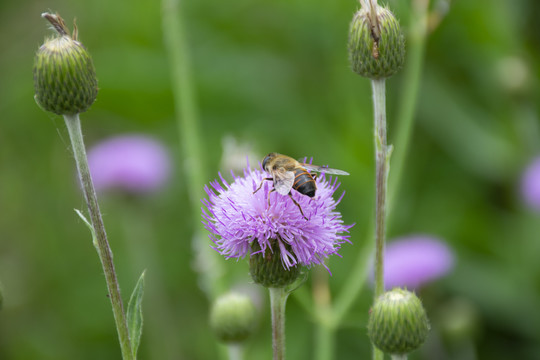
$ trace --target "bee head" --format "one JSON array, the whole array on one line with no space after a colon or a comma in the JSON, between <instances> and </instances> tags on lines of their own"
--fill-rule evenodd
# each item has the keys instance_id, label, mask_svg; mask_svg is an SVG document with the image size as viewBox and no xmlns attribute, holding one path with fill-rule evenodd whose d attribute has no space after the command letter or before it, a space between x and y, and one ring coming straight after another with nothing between
<instances>
[{"instance_id":1,"label":"bee head","mask_svg":"<svg viewBox=\"0 0 540 360\"><path fill-rule=\"evenodd\" d=\"M272 160L276 155L276 153L270 153L263 159L262 166L265 171L268 171L267 166L270 160Z\"/></svg>"}]
</instances>

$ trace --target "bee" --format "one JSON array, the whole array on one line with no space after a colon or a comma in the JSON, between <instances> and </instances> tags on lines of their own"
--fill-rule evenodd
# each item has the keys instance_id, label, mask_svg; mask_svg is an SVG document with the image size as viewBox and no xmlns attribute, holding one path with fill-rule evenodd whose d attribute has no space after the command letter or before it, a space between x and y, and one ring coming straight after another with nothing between
<instances>
[{"instance_id":1,"label":"bee","mask_svg":"<svg viewBox=\"0 0 540 360\"><path fill-rule=\"evenodd\" d=\"M269 194L275 191L283 195L288 195L293 202L299 209L304 219L308 220L298 202L293 199L291 191L293 189L304 195L314 198L316 191L316 182L317 174L312 174L308 171L312 171L338 175L350 175L346 172L341 170L333 169L327 167L301 163L294 159L288 156L276 153L270 153L263 159L262 166L264 170L272 175L272 177L264 178L257 189L252 193L254 194L261 189L264 181L273 181L273 187ZM270 198L268 195L268 206L270 206Z\"/></svg>"}]
</instances>

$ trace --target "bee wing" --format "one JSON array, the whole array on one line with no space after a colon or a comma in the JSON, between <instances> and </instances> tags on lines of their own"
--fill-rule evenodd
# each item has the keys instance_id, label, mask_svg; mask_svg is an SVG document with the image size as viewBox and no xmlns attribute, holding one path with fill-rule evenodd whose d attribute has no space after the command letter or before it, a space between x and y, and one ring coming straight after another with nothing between
<instances>
[{"instance_id":1,"label":"bee wing","mask_svg":"<svg viewBox=\"0 0 540 360\"><path fill-rule=\"evenodd\" d=\"M342 175L348 175L350 174L346 172L341 170L329 168L325 166L321 166L303 163L302 166L306 169L310 171L312 171L329 174Z\"/></svg>"},{"instance_id":2,"label":"bee wing","mask_svg":"<svg viewBox=\"0 0 540 360\"><path fill-rule=\"evenodd\" d=\"M293 171L288 171L282 170L284 171L278 171L274 172L273 181L274 179L274 189L279 193L283 195L287 195L291 190L293 186L295 176Z\"/></svg>"}]
</instances>

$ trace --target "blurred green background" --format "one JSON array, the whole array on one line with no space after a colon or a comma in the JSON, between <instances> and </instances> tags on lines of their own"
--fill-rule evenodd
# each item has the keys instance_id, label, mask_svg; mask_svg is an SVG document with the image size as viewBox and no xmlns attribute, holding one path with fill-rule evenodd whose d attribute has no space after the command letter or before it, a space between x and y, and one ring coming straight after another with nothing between
<instances>
[{"instance_id":1,"label":"blurred green background","mask_svg":"<svg viewBox=\"0 0 540 360\"><path fill-rule=\"evenodd\" d=\"M140 359L214 359L222 354L207 325L208 300L198 281L191 237L200 214L191 214L185 175L190 171L184 160L175 118L169 64L164 44L160 2L144 0L124 1L4 1L0 2L0 276L5 299L0 316L0 359L119 359L120 353L102 271L87 228L74 213L73 208L87 210L77 184L68 136L62 118L40 111L33 99L32 65L35 52L51 32L40 14L45 11L59 11L71 28L71 19L77 18L79 37L92 54L99 79L99 96L92 108L81 116L88 148L106 138L127 133L144 133L162 140L174 158L174 172L166 188L153 195L136 198L108 192L99 196L125 301L143 269L147 269L147 293ZM433 325L428 341L411 359L540 359L540 214L527 208L520 197L519 184L523 169L540 151L540 124L538 113L540 61L540 3L535 0L505 0L449 1L433 0L411 145L389 225L388 238L420 232L444 238L457 254L454 272L419 291ZM370 231L374 193L371 91L369 81L350 72L347 56L348 25L359 4L355 1L245 0L215 1L187 0L182 3L197 103L207 183L218 175L223 154L222 140L228 135L249 147L253 158L275 150L296 157L313 156L314 162L349 171L351 176L340 179L346 194L339 208L346 223L357 223L351 232L353 245L344 245L338 257L330 259L332 293L341 289ZM269 312L266 293L250 283L246 262L220 259L225 271L224 286L247 288L259 300L260 318L257 332L247 344L246 359L271 359ZM366 320L372 294L366 287L337 334L335 359L368 358L372 352L366 335ZM293 294L287 306L287 350L289 359L313 359L314 325ZM402 72L386 82L390 143L395 135L400 103L409 89ZM411 0L389 0L409 42ZM451 331L451 320L462 317L467 325L460 331ZM303 285L308 294L312 283Z\"/></svg>"}]
</instances>

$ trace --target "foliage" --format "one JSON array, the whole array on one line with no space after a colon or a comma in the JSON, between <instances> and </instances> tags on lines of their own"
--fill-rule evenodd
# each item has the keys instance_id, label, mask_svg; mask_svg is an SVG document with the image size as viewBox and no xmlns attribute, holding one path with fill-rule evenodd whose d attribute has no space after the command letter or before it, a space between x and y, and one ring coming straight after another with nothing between
<instances>
[{"instance_id":1,"label":"foliage","mask_svg":"<svg viewBox=\"0 0 540 360\"><path fill-rule=\"evenodd\" d=\"M44 359L119 359L120 353L103 279L88 231L72 210L85 207L77 182L67 134L60 117L45 115L33 101L32 64L36 49L43 39L44 22L38 15L49 8L61 12L65 20L77 17L80 38L93 56L100 92L92 109L81 116L88 147L108 137L125 133L146 133L161 139L174 155L175 169L167 186L157 193L138 198L108 191L99 196L125 300L145 268L144 330L138 355L142 359L211 359L223 351L215 344L207 322L209 302L198 284L192 245L193 225L201 216L190 211L185 175L188 169L180 149L158 2L143 0L126 3L100 0L76 3L59 0L48 3L7 1L0 3L0 110L0 274L4 301L0 316L0 358L9 360ZM537 0L453 1L446 16L431 18L411 146L390 218L388 238L414 233L429 233L446 240L456 251L456 268L451 274L419 291L433 328L423 349L412 354L411 359L436 358L442 351L451 359L460 359L464 351L474 351L479 359L540 358L540 262L540 214L525 207L518 188L522 171L540 151L540 130L537 75L540 71L540 33L536 16L540 10ZM351 231L352 245L343 245L340 258L331 259L330 291L341 288L369 234L373 206L372 113L369 82L350 72L347 57L347 36L350 21L358 5L353 1L286 1L233 0L228 2L183 1L204 149L207 184L215 177L222 155L222 140L226 134L250 145L260 156L273 150L296 157L313 156L315 162L348 171L352 175L339 180L347 194L338 207L346 224L357 223ZM289 298L287 309L287 354L290 359L313 359L314 327L301 303L311 296L312 278ZM366 286L338 333L335 359L355 359L371 352L365 328L372 290ZM246 358L271 358L268 306L261 306L260 326L246 348ZM405 86L402 71L386 82L390 144ZM445 312L457 301L466 302L471 326L457 336L449 330ZM247 263L226 261L224 283L231 288L248 283ZM389 6L399 19L408 42L410 1L389 1ZM433 1L432 15L448 1Z\"/></svg>"}]
</instances>

